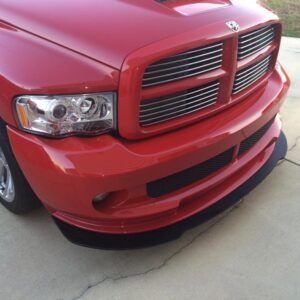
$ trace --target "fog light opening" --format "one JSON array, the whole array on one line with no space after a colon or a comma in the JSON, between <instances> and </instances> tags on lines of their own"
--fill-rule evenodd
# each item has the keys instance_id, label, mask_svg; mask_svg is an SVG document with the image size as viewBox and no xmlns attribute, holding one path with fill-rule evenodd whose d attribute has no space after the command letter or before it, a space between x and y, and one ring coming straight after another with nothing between
<instances>
[{"instance_id":1,"label":"fog light opening","mask_svg":"<svg viewBox=\"0 0 300 300\"><path fill-rule=\"evenodd\" d=\"M93 204L95 205L100 203L104 201L106 199L107 199L110 194L111 193L104 193L97 195L93 200Z\"/></svg>"}]
</instances>

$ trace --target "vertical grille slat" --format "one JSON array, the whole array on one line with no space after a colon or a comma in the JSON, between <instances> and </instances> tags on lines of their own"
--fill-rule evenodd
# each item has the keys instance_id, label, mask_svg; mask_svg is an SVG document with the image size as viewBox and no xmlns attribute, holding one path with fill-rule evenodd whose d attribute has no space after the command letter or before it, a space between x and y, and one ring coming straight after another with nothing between
<instances>
[{"instance_id":1,"label":"vertical grille slat","mask_svg":"<svg viewBox=\"0 0 300 300\"><path fill-rule=\"evenodd\" d=\"M167 121L176 118L195 112L208 107L215 104L217 100L219 92L219 85L220 85L218 81L215 81L206 85L183 91L173 94L154 99L142 101L140 107L140 125L144 127Z\"/></svg>"},{"instance_id":2,"label":"vertical grille slat","mask_svg":"<svg viewBox=\"0 0 300 300\"><path fill-rule=\"evenodd\" d=\"M206 73L222 67L223 43L217 43L215 44L194 49L168 57L148 66L144 74L142 85L143 88L145 88L165 84Z\"/></svg>"},{"instance_id":3,"label":"vertical grille slat","mask_svg":"<svg viewBox=\"0 0 300 300\"><path fill-rule=\"evenodd\" d=\"M257 81L265 75L268 71L270 67L270 64L272 56L271 54L260 61L236 73L233 90L233 94L236 94L240 92L248 87Z\"/></svg>"},{"instance_id":4,"label":"vertical grille slat","mask_svg":"<svg viewBox=\"0 0 300 300\"><path fill-rule=\"evenodd\" d=\"M270 25L251 32L249 33L244 34L239 37L238 56L238 60L241 60L258 52L263 49L269 45L274 41L275 37L275 29L274 25Z\"/></svg>"}]
</instances>

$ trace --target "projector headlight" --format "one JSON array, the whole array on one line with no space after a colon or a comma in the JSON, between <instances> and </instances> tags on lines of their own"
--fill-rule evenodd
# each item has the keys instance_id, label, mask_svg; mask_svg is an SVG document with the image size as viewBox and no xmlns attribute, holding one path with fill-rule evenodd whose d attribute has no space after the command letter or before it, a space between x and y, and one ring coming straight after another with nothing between
<instances>
[{"instance_id":1,"label":"projector headlight","mask_svg":"<svg viewBox=\"0 0 300 300\"><path fill-rule=\"evenodd\" d=\"M21 128L32 133L58 137L70 135L94 135L108 132L116 128L116 93L105 93L73 95L41 96L20 96L15 99L15 103L18 121Z\"/></svg>"}]
</instances>

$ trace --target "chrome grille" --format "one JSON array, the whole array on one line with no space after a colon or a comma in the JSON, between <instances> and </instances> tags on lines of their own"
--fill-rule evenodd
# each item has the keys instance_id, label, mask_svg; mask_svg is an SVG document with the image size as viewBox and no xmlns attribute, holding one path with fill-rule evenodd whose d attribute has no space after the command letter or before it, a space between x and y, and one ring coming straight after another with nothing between
<instances>
[{"instance_id":1,"label":"chrome grille","mask_svg":"<svg viewBox=\"0 0 300 300\"><path fill-rule=\"evenodd\" d=\"M260 29L244 34L239 37L238 54L238 59L241 60L261 50L269 45L274 41L275 35L275 28L272 24L271 26L264 27Z\"/></svg>"},{"instance_id":2,"label":"chrome grille","mask_svg":"<svg viewBox=\"0 0 300 300\"><path fill-rule=\"evenodd\" d=\"M217 43L215 44L190 50L161 60L147 67L146 72L145 70L142 86L144 88L163 84L176 81L195 76L220 68L222 65L222 61L223 43Z\"/></svg>"},{"instance_id":3,"label":"chrome grille","mask_svg":"<svg viewBox=\"0 0 300 300\"><path fill-rule=\"evenodd\" d=\"M273 55L268 56L262 60L236 73L234 85L233 90L233 94L236 94L245 89L261 78L266 74L269 69L272 56Z\"/></svg>"},{"instance_id":4,"label":"chrome grille","mask_svg":"<svg viewBox=\"0 0 300 300\"><path fill-rule=\"evenodd\" d=\"M149 100L145 100L141 102L140 107L140 125L144 127L156 124L192 113L208 107L215 104L217 100L219 92L219 81L214 81L214 82L195 88L183 91L158 98Z\"/></svg>"}]
</instances>

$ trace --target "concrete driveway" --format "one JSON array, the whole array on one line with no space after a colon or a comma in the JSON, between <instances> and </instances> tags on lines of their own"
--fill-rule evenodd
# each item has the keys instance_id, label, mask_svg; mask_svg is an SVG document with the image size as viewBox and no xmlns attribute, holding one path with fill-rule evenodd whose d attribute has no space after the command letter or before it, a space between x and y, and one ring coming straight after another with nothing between
<instances>
[{"instance_id":1,"label":"concrete driveway","mask_svg":"<svg viewBox=\"0 0 300 300\"><path fill-rule=\"evenodd\" d=\"M299 91L300 83L300 40L284 38L280 59L293 79L293 85L282 113L290 149L287 160L280 164L268 179L249 195L236 207L206 224L189 231L179 240L168 244L144 250L119 252L92 250L73 245L64 239L45 210L41 209L25 217L16 217L0 206L0 299L6 300L11 299L131 299L293 299L300 299L300 95Z\"/></svg>"}]
</instances>

